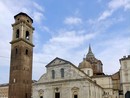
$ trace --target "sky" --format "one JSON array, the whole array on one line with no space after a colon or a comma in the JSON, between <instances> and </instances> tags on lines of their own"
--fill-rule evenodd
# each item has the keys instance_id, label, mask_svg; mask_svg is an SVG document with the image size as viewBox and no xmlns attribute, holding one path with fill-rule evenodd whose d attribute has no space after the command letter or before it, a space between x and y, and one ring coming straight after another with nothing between
<instances>
[{"instance_id":1,"label":"sky","mask_svg":"<svg viewBox=\"0 0 130 98\"><path fill-rule=\"evenodd\" d=\"M10 60L10 56L11 46L9 42L12 40L12 28L11 24L13 24L15 15L21 12L27 13L34 21L33 26L35 30L33 34L33 42L35 46L33 54L33 79L38 80L42 74L46 73L46 65L55 58L58 57L69 61L78 66L85 56L87 54L89 45L90 43L93 52L96 58L102 61L103 65L103 69L105 74L112 74L116 72L120 69L120 64L119 59L126 55L130 55L130 0L0 0L0 58L0 84L4 83L8 83L9 79Z\"/></svg>"}]
</instances>

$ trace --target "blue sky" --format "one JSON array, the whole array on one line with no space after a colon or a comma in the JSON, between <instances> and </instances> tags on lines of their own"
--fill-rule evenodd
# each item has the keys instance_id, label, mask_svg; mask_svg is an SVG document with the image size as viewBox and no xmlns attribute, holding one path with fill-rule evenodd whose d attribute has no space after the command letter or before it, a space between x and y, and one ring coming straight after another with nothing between
<instances>
[{"instance_id":1,"label":"blue sky","mask_svg":"<svg viewBox=\"0 0 130 98\"><path fill-rule=\"evenodd\" d=\"M77 66L81 62L83 58L87 53L89 44L91 44L92 50L95 55L95 57L101 60L103 64L104 73L108 74L112 74L118 71L120 67L119 59L125 55L129 55L130 53L130 0L41 0L0 0L0 13L2 13L0 16L0 47L1 45L0 54L0 83L7 83L9 79L10 55L10 45L9 43L12 39L12 29L11 24L14 23L14 18L12 17L20 12L24 12L33 18L34 21L33 26L35 27L34 36L34 41L33 41L35 45L34 49L33 70L33 79L38 80L42 74L46 72L45 64L47 64L56 57L61 57L59 58L65 59L71 62Z\"/></svg>"}]
</instances>

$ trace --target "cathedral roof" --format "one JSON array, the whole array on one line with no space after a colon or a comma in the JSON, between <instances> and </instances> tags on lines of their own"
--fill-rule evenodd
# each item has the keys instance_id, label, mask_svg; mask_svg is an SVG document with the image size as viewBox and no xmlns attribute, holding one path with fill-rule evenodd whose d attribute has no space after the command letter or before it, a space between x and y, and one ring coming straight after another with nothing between
<instances>
[{"instance_id":1,"label":"cathedral roof","mask_svg":"<svg viewBox=\"0 0 130 98\"><path fill-rule=\"evenodd\" d=\"M92 66L89 62L85 60L85 57L81 63L80 63L78 67L81 69L84 68L92 68Z\"/></svg>"},{"instance_id":2,"label":"cathedral roof","mask_svg":"<svg viewBox=\"0 0 130 98\"><path fill-rule=\"evenodd\" d=\"M95 57L93 53L90 45L89 44L89 49L87 54L86 57L87 58L94 58Z\"/></svg>"}]
</instances>

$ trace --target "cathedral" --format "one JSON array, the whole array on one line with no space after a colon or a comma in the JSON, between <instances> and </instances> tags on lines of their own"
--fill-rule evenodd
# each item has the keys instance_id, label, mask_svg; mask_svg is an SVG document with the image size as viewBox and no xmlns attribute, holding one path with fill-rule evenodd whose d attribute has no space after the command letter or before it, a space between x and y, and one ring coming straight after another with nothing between
<instances>
[{"instance_id":1,"label":"cathedral","mask_svg":"<svg viewBox=\"0 0 130 98\"><path fill-rule=\"evenodd\" d=\"M25 13L22 12L14 16L15 22L16 23L12 24L13 30L13 35L11 43L11 53L10 70L9 91L9 93L8 98L130 98L130 55L126 56L125 56L119 60L121 66L119 71L112 75L106 75L103 71L103 64L101 60L97 59L93 53L90 44L89 47L88 52L82 62L77 66L70 62L70 61L57 57L49 63L46 66L46 73L43 73L43 74L38 81L32 84L32 72L33 50L33 35L34 27L32 26L33 20L32 18Z\"/></svg>"}]
</instances>

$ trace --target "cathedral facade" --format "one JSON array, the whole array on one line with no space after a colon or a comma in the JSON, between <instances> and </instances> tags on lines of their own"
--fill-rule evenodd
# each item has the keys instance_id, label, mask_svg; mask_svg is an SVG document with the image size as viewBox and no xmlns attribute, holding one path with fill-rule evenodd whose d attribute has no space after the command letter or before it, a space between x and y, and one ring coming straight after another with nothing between
<instances>
[{"instance_id":1,"label":"cathedral facade","mask_svg":"<svg viewBox=\"0 0 130 98\"><path fill-rule=\"evenodd\" d=\"M47 68L47 72L41 76L41 78L34 84L33 89L33 98L102 98L103 92L103 88L99 85L92 81L91 77L85 73L85 72L81 70L70 62L62 59L60 58L55 58L54 60L49 63L46 67Z\"/></svg>"}]
</instances>

